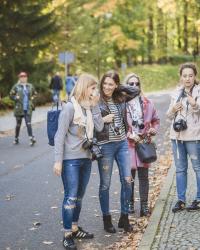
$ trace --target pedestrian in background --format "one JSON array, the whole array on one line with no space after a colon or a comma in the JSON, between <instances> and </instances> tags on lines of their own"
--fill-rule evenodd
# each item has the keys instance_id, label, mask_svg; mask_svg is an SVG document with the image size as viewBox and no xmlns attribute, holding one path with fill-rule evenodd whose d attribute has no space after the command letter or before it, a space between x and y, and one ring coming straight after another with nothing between
<instances>
[{"instance_id":1,"label":"pedestrian in background","mask_svg":"<svg viewBox=\"0 0 200 250\"><path fill-rule=\"evenodd\" d=\"M121 214L118 225L119 228L123 228L127 232L131 232L133 229L129 222L128 213L128 206L131 195L131 174L129 157L128 144L126 134L128 127L126 116L126 103L140 93L139 90L133 87L121 85L118 73L114 71L109 71L103 75L100 84L100 93L101 97L99 105L100 107L104 122L104 128L101 132L97 132L96 136L98 143L101 147L103 158L98 160L98 165L100 177L99 196L100 203L103 216L104 230L110 233L115 233L117 229L113 226L109 206L109 192L114 160L116 161L119 170L121 185Z\"/></svg>"},{"instance_id":2,"label":"pedestrian in background","mask_svg":"<svg viewBox=\"0 0 200 250\"><path fill-rule=\"evenodd\" d=\"M192 204L187 207L187 210L190 211L200 209L200 140L200 84L199 86L196 78L197 74L197 69L195 65L191 63L186 63L181 65L179 73L180 73L180 87L173 93L167 115L171 122L170 138L171 138L173 154L176 170L176 184L178 200L171 211L175 212L185 209L186 205L187 174L188 168L188 157L190 158L196 177L197 191L196 196Z\"/></svg>"},{"instance_id":3,"label":"pedestrian in background","mask_svg":"<svg viewBox=\"0 0 200 250\"><path fill-rule=\"evenodd\" d=\"M78 79L70 100L67 104L63 104L63 108L59 116L58 129L55 138L55 158L54 171L57 176L61 174L64 188L64 198L62 208L64 233L63 246L67 249L76 249L76 247L73 238L82 239L88 239L93 238L93 234L87 232L78 226L78 222L82 204L82 200L90 177L91 169L91 153L89 148L84 145L93 140L93 132L94 128L98 131L103 130L103 120L98 105L99 95L96 95L97 87L97 82L93 76L88 74L81 74Z\"/></svg>"},{"instance_id":4,"label":"pedestrian in background","mask_svg":"<svg viewBox=\"0 0 200 250\"><path fill-rule=\"evenodd\" d=\"M141 162L136 151L135 147L136 143L144 139L148 139L151 143L151 137L156 135L159 129L160 121L158 117L157 112L153 104L141 91L139 96L136 97L127 103L127 118L129 127L127 135L129 147L130 156L131 160L131 172L133 180L132 185L132 192L131 201L129 205L129 213L134 213L134 196L135 176L137 170L139 182L140 208L140 216L150 216L150 210L148 204L149 183L149 179L148 177L150 164ZM141 90L141 82L139 76L131 72L124 80L124 84L137 87Z\"/></svg>"},{"instance_id":5,"label":"pedestrian in background","mask_svg":"<svg viewBox=\"0 0 200 250\"><path fill-rule=\"evenodd\" d=\"M26 126L30 141L30 146L34 145L36 141L34 135L33 137L31 122L32 112L34 109L34 105L33 101L37 93L33 85L27 82L28 78L26 72L22 72L18 75L19 79L18 83L13 86L10 92L10 97L14 102L14 115L16 118L16 123L14 144L18 144L19 142L19 137L20 129L23 117L25 120Z\"/></svg>"},{"instance_id":6,"label":"pedestrian in background","mask_svg":"<svg viewBox=\"0 0 200 250\"><path fill-rule=\"evenodd\" d=\"M58 103L60 99L60 92L63 88L62 78L60 77L60 73L58 72L56 72L55 76L52 77L51 80L49 88L52 89L52 98L54 103Z\"/></svg>"},{"instance_id":7,"label":"pedestrian in background","mask_svg":"<svg viewBox=\"0 0 200 250\"><path fill-rule=\"evenodd\" d=\"M66 77L66 90L68 97L69 97L73 89L78 78L75 74L75 76L69 75Z\"/></svg>"}]
</instances>

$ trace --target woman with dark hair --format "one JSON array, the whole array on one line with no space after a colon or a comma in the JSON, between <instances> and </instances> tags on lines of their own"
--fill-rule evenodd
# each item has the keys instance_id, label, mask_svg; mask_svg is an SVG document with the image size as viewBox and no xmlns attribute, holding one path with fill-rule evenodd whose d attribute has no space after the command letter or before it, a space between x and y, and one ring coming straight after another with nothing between
<instances>
[{"instance_id":1,"label":"woman with dark hair","mask_svg":"<svg viewBox=\"0 0 200 250\"><path fill-rule=\"evenodd\" d=\"M131 161L131 171L133 180L132 185L132 192L131 201L129 205L129 213L134 213L134 183L136 172L137 170L139 182L140 208L140 216L150 216L150 211L148 205L149 181L148 174L149 176L149 170L150 164L144 163L139 159L135 146L137 142L147 139L150 141L152 136L156 135L159 128L160 121L158 117L157 112L152 102L144 95L142 91L141 91L140 95L128 102L127 107L127 118L129 126L129 130L127 134L128 141ZM130 86L136 86L141 90L141 82L139 76L133 73L131 73L125 78L124 83Z\"/></svg>"},{"instance_id":2,"label":"woman with dark hair","mask_svg":"<svg viewBox=\"0 0 200 250\"><path fill-rule=\"evenodd\" d=\"M172 210L174 213L185 209L186 205L187 174L188 166L188 157L190 158L192 165L194 171L196 175L197 189L197 193L195 198L191 205L186 208L189 211L197 210L200 209L200 84L199 86L196 78L197 74L197 69L195 65L191 63L186 63L181 65L179 73L180 73L180 86L173 94L169 108L167 112L167 116L171 121L171 127L170 136L172 143L172 147L174 159L176 170L176 180L178 201L177 201Z\"/></svg>"},{"instance_id":3,"label":"woman with dark hair","mask_svg":"<svg viewBox=\"0 0 200 250\"><path fill-rule=\"evenodd\" d=\"M119 170L121 185L121 214L118 225L119 228L123 228L127 232L132 231L132 227L129 222L128 215L128 208L131 192L131 177L129 156L128 145L126 137L128 126L126 118L126 102L138 95L140 91L134 87L120 85L120 79L118 73L114 71L109 71L103 75L100 84L100 96L101 96L99 105L104 122L104 129L100 132L96 132L96 136L98 143L101 147L103 158L98 160L98 165L100 177L99 198L103 216L104 228L108 233L115 233L116 231L112 223L109 207L109 192L114 159L116 162Z\"/></svg>"}]
</instances>

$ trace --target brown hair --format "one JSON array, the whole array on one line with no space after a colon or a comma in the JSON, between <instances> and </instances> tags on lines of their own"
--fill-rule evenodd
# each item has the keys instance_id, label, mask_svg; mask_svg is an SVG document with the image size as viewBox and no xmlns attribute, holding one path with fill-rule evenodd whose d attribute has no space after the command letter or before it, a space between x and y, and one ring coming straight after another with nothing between
<instances>
[{"instance_id":1,"label":"brown hair","mask_svg":"<svg viewBox=\"0 0 200 250\"><path fill-rule=\"evenodd\" d=\"M119 89L120 84L121 86L120 82L120 78L119 75L116 71L112 70L110 70L106 72L102 77L100 83L100 92L101 98L105 101L107 101L108 97L106 97L103 91L103 85L105 81L105 80L108 76L109 78L113 79L113 80L117 86L117 87L114 91L112 95L112 98L115 103L119 103L123 102L124 98L123 99L123 95Z\"/></svg>"},{"instance_id":2,"label":"brown hair","mask_svg":"<svg viewBox=\"0 0 200 250\"><path fill-rule=\"evenodd\" d=\"M196 65L192 63L190 63L188 62L183 64L180 66L179 73L181 77L183 71L185 68L189 68L193 70L195 76L197 76L197 72L198 73ZM199 84L198 80L195 79L194 83L197 84Z\"/></svg>"}]
</instances>

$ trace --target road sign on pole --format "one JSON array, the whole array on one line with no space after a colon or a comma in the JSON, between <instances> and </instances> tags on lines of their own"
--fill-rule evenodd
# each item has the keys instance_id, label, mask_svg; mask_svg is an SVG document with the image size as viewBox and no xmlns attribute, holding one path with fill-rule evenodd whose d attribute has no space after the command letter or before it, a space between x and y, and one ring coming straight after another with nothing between
<instances>
[{"instance_id":1,"label":"road sign on pole","mask_svg":"<svg viewBox=\"0 0 200 250\"><path fill-rule=\"evenodd\" d=\"M75 54L71 52L67 51L59 53L59 59L60 63L66 64L65 65L65 75L67 75L67 73L68 65L69 65L75 61Z\"/></svg>"}]
</instances>

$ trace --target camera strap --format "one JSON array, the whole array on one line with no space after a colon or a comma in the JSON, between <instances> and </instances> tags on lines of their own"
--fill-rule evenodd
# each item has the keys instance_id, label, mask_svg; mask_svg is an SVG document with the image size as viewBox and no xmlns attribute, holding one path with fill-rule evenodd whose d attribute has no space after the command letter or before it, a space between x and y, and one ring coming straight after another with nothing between
<instances>
[{"instance_id":1,"label":"camera strap","mask_svg":"<svg viewBox=\"0 0 200 250\"><path fill-rule=\"evenodd\" d=\"M118 117L120 120L120 126L122 126L123 122L122 115L122 111L119 107L119 104L115 103L112 101L111 104L115 106L116 106L118 115ZM111 111L109 106L107 102L105 102L105 104L108 110L109 114L113 114ZM113 131L112 127L111 128Z\"/></svg>"}]
</instances>

